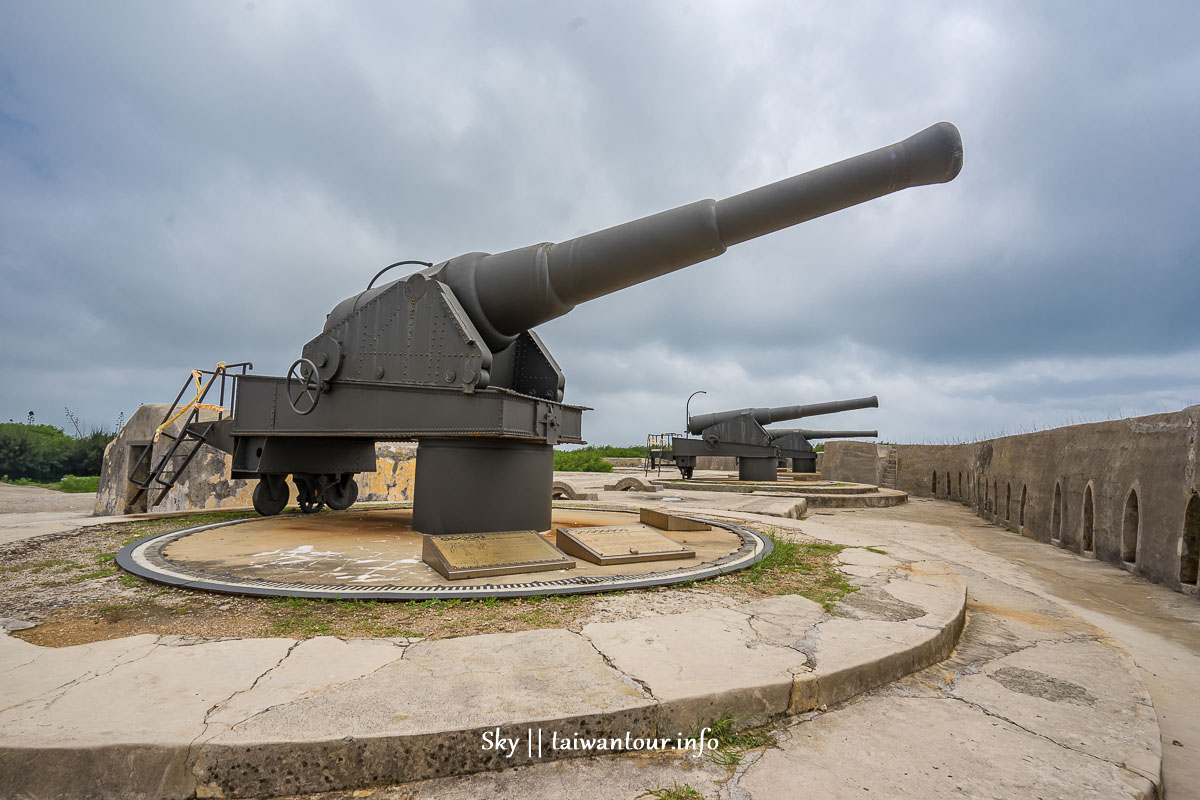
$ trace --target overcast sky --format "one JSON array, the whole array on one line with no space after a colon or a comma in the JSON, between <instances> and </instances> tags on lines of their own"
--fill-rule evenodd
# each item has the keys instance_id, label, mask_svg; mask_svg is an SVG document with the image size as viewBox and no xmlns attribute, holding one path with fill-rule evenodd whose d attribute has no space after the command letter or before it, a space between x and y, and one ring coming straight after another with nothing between
<instances>
[{"instance_id":1,"label":"overcast sky","mask_svg":"<svg viewBox=\"0 0 1200 800\"><path fill-rule=\"evenodd\" d=\"M701 389L692 411L815 402L877 393L881 408L808 420L813 427L877 428L889 442L953 441L1066 423L1175 410L1200 401L1200 3L574 2L380 3L358 2L31 3L2 1L0 20L0 418L66 424L65 405L91 425L109 425L144 402L170 401L191 368L250 359L260 374L282 374L339 300L359 291L380 267L402 258L433 260L568 238L703 198L720 198L894 142L943 119L958 125L965 144L965 169L953 183L910 190L732 248L721 257L579 307L538 330L567 375L566 401L594 407L583 420L587 440L631 444L649 432L680 431L687 394Z\"/></svg>"}]
</instances>

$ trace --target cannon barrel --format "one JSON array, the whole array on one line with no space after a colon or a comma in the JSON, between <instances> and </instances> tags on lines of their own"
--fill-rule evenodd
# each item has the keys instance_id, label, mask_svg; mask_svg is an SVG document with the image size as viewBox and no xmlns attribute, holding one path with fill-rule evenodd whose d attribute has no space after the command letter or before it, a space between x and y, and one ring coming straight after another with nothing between
<instances>
[{"instance_id":1,"label":"cannon barrel","mask_svg":"<svg viewBox=\"0 0 1200 800\"><path fill-rule=\"evenodd\" d=\"M878 430L821 430L799 429L769 429L767 432L773 440L792 435L799 435L808 440L843 438L858 438L863 437L878 438Z\"/></svg>"},{"instance_id":2,"label":"cannon barrel","mask_svg":"<svg viewBox=\"0 0 1200 800\"><path fill-rule=\"evenodd\" d=\"M836 413L844 411L878 407L878 400L876 396L853 399L810 404L767 408L749 408L698 415L688 418L688 433L699 434L705 429L724 421L749 414L761 425L808 417Z\"/></svg>"},{"instance_id":3,"label":"cannon barrel","mask_svg":"<svg viewBox=\"0 0 1200 800\"><path fill-rule=\"evenodd\" d=\"M964 159L961 138L956 126L943 121L900 142L721 200L703 200L559 243L543 243L496 254L470 253L430 267L423 273L448 284L490 349L495 353L509 345L521 332L570 312L573 306L723 254L726 247L907 188L951 181L959 172ZM374 295L369 292L343 302L347 310L358 306ZM331 323L341 316L341 305L331 315Z\"/></svg>"}]
</instances>

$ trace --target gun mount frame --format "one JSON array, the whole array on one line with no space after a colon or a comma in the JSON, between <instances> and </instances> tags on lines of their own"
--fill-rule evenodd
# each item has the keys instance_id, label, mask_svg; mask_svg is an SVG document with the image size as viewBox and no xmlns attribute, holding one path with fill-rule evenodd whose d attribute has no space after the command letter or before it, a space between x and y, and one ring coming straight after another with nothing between
<instances>
[{"instance_id":1,"label":"gun mount frame","mask_svg":"<svg viewBox=\"0 0 1200 800\"><path fill-rule=\"evenodd\" d=\"M960 171L963 158L961 138L955 126L942 122L898 143L718 201L703 200L559 243L543 243L496 254L468 253L378 286L373 285L335 305L319 334L305 345L287 377L244 376L232 415L210 439L233 454L233 477L260 478L268 488L256 493L256 508L263 514L277 513L291 473L304 510L346 506L349 479L356 473L375 470L375 441L417 440L414 528L428 534L545 530L550 524L553 445L582 442L582 406L564 404L565 375L532 328L569 312L576 305L720 255L729 246L910 187L951 181Z\"/></svg>"},{"instance_id":2,"label":"gun mount frame","mask_svg":"<svg viewBox=\"0 0 1200 800\"><path fill-rule=\"evenodd\" d=\"M693 416L688 419L688 431L701 437L695 439L682 435L670 435L670 447L650 450L647 464L653 469L660 463L674 463L686 480L692 478L699 456L737 457L739 481L776 482L779 467L790 460L793 473L811 473L816 471L816 454L810 442L817 439L834 438L877 437L878 431L787 429L768 429L763 426L769 423L852 410L878 407L877 396L848 400L771 408L748 408Z\"/></svg>"}]
</instances>

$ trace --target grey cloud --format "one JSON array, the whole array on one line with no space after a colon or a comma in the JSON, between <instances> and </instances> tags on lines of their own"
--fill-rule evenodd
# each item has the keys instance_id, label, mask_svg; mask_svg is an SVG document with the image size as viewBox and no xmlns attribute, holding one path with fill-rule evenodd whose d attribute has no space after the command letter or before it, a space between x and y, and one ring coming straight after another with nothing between
<instances>
[{"instance_id":1,"label":"grey cloud","mask_svg":"<svg viewBox=\"0 0 1200 800\"><path fill-rule=\"evenodd\" d=\"M554 3L330 6L260 2L253 4L5 4L0 49L0 329L0 418L33 409L52 422L63 404L98 424L146 400L171 398L191 367L248 357L262 372L279 373L320 327L326 312L388 262L559 240L704 197L718 198L896 140L942 118L959 123L966 143L966 168L955 183L906 192L733 249L721 258L581 307L541 331L568 373L568 400L597 406L585 422L592 441L627 440L674 418L691 389L719 386L730 407L881 393L880 430L917 439L987 432L1043 420L1135 410L1196 396L1194 352L1200 349L1197 204L1189 179L1200 167L1192 138L1200 120L1200 48L1191 40L1200 11L1184 2L1141 9L1116 3L918 5L898 16L846 4ZM1002 377L1030 358L1096 364L1119 355L1183 364L1178 374L1017 383L1018 390L948 385L949 376L978 372Z\"/></svg>"}]
</instances>

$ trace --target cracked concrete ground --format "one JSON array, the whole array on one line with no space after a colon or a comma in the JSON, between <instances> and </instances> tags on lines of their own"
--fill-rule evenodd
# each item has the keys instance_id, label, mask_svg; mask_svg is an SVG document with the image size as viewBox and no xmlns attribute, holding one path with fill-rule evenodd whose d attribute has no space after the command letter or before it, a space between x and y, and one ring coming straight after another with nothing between
<instances>
[{"instance_id":1,"label":"cracked concrete ground","mask_svg":"<svg viewBox=\"0 0 1200 800\"><path fill-rule=\"evenodd\" d=\"M548 629L427 641L308 639L191 640L176 636L141 636L54 649L0 636L0 666L8 678L0 690L0 790L54 796L65 785L57 765L70 763L69 780L104 796L231 796L376 785L397 777L430 778L537 761L533 753L498 754L481 749L482 732L502 728L508 736L539 730L543 735L683 736L722 714L759 722L838 701L946 657L964 619L965 587L956 573L930 559L887 558L851 549L840 554L870 600L830 612L803 597L779 596L720 607L670 611L621 621L596 621L577 631Z\"/></svg>"},{"instance_id":2,"label":"cracked concrete ground","mask_svg":"<svg viewBox=\"0 0 1200 800\"><path fill-rule=\"evenodd\" d=\"M966 509L947 502L919 500L909 507L818 516L797 524L806 533L839 542L885 549L888 556L855 549L849 559L886 564L892 554L936 556L952 563L967 582L969 618L961 639L950 659L827 710L794 715L779 722L776 744L750 755L732 774L696 757L647 759L631 756L580 759L378 789L353 796L373 800L424 800L428 798L552 797L637 798L649 789L688 784L706 798L765 800L801 797L965 797L1028 798L1152 797L1163 789L1168 800L1194 797L1198 780L1195 727L1200 717L1200 667L1195 663L1200 615L1193 601L1104 565L1079 559L980 522ZM1166 751L1160 781L1158 716ZM1117 636L1134 655L1113 644ZM1159 708L1151 706L1147 682Z\"/></svg>"},{"instance_id":3,"label":"cracked concrete ground","mask_svg":"<svg viewBox=\"0 0 1200 800\"><path fill-rule=\"evenodd\" d=\"M113 518L91 518L96 493L63 493L38 487L20 486L0 482L0 512L3 516L3 524L0 528L0 544L41 535L65 532L85 525L102 524Z\"/></svg>"},{"instance_id":4,"label":"cracked concrete ground","mask_svg":"<svg viewBox=\"0 0 1200 800\"><path fill-rule=\"evenodd\" d=\"M485 649L464 639L435 642L254 640L251 650L233 652L246 642L193 642L144 637L77 647L68 663L52 664L30 644L0 637L0 667L37 681L38 697L0 712L0 728L11 743L25 736L96 735L107 757L88 766L62 752L62 769L126 770L132 759L163 774L163 797L195 776L260 769L303 792L321 788L299 778L309 761L273 764L245 757L255 736L304 738L316 730L344 737L302 754L325 765L349 764L382 784L397 766L396 746L375 750L371 734L400 727L412 733L407 756L417 752L431 776L442 766L420 739L464 707L480 722L503 727L515 709L587 729L599 701L623 729L650 732L698 720L729 705L741 716L775 717L776 744L752 753L731 773L702 758L642 755L578 758L324 797L404 798L522 796L637 797L649 789L687 784L706 797L740 798L901 796L1080 797L1154 796L1160 747L1154 709L1133 660L1105 632L1053 600L1028 570L984 547L1008 536L952 504L923 502L910 507L819 516L800 522L763 520L858 548L842 553L845 569L865 587L833 617L797 598L774 598L734 608L587 626L581 634L549 630L495 635ZM944 590L956 576L932 557L953 562L969 593L969 622L951 658L881 688L854 686L854 664L888 665L891 654L933 648L935 630L946 626ZM158 749L122 750L121 730L84 730L96 719L133 714L139 724L180 703L187 713ZM204 664L199 680L170 681L190 653L230 651ZM455 758L479 747L479 728L446 743ZM1096 564L1114 574L1095 577L1097 584L1129 576ZM0 773L24 766L11 758L0 760ZM222 784L200 781L198 792L222 791ZM740 655L731 661L714 655L724 647ZM172 737L188 745L183 753L168 746ZM561 678L556 695L546 700L548 685ZM1197 695L1197 671L1190 676L1192 703ZM836 704L863 687L876 690ZM500 757L477 768L504 766ZM457 641L460 653L440 649ZM371 683L385 691L362 692Z\"/></svg>"}]
</instances>

